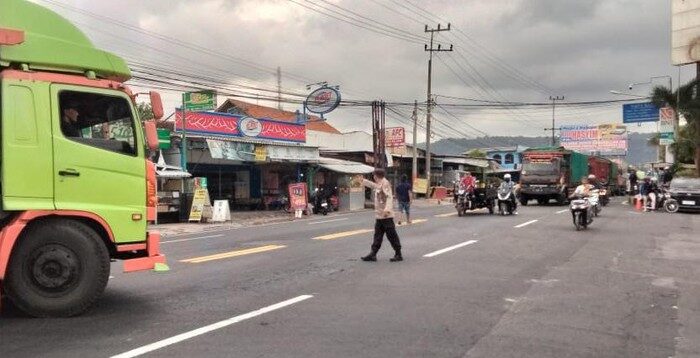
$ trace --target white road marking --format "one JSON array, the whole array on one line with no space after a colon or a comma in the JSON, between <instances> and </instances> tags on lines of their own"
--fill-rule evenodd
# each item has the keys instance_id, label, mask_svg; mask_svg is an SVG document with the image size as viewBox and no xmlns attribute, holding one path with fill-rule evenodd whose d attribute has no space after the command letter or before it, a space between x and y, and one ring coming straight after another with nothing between
<instances>
[{"instance_id":1,"label":"white road marking","mask_svg":"<svg viewBox=\"0 0 700 358\"><path fill-rule=\"evenodd\" d=\"M628 201L624 201L620 203L623 205L629 205L629 202Z\"/></svg>"},{"instance_id":2,"label":"white road marking","mask_svg":"<svg viewBox=\"0 0 700 358\"><path fill-rule=\"evenodd\" d=\"M284 301L244 314L221 321L193 330L156 342L140 347L124 353L113 356L110 358L132 358L187 340L228 326L263 314L283 308L311 298L314 295L302 295L297 297Z\"/></svg>"},{"instance_id":3,"label":"white road marking","mask_svg":"<svg viewBox=\"0 0 700 358\"><path fill-rule=\"evenodd\" d=\"M538 221L539 220L535 219L524 223L514 226L514 228L520 228L529 225Z\"/></svg>"},{"instance_id":4,"label":"white road marking","mask_svg":"<svg viewBox=\"0 0 700 358\"><path fill-rule=\"evenodd\" d=\"M321 221L309 222L308 225L313 225L326 223L333 222L348 220L348 218L336 218L338 219L333 219Z\"/></svg>"},{"instance_id":5,"label":"white road marking","mask_svg":"<svg viewBox=\"0 0 700 358\"><path fill-rule=\"evenodd\" d=\"M465 242L455 245L439 250L423 255L423 257L433 257L462 247L476 243L479 240L470 240Z\"/></svg>"},{"instance_id":6,"label":"white road marking","mask_svg":"<svg viewBox=\"0 0 700 358\"><path fill-rule=\"evenodd\" d=\"M192 238L178 239L165 241L161 241L161 244L169 243L173 243L189 241L202 240L202 239L215 238L224 236L224 234L219 234L215 235L212 235L196 237Z\"/></svg>"},{"instance_id":7,"label":"white road marking","mask_svg":"<svg viewBox=\"0 0 700 358\"><path fill-rule=\"evenodd\" d=\"M559 214L564 213L570 210L568 209L562 209L564 210L557 211L556 214Z\"/></svg>"},{"instance_id":8,"label":"white road marking","mask_svg":"<svg viewBox=\"0 0 700 358\"><path fill-rule=\"evenodd\" d=\"M512 298L505 298L504 300L508 302L513 303L517 302L517 300Z\"/></svg>"}]
</instances>

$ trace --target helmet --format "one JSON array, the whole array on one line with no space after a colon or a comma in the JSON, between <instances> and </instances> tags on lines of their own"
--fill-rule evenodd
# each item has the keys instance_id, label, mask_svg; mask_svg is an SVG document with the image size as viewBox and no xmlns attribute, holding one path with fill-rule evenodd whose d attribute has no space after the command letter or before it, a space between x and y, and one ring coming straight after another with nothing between
<instances>
[{"instance_id":1,"label":"helmet","mask_svg":"<svg viewBox=\"0 0 700 358\"><path fill-rule=\"evenodd\" d=\"M651 181L653 182L657 182L658 180L658 178L656 177L651 177Z\"/></svg>"},{"instance_id":2,"label":"helmet","mask_svg":"<svg viewBox=\"0 0 700 358\"><path fill-rule=\"evenodd\" d=\"M595 180L596 178L597 177L593 174L589 174L591 175L588 175L588 179L591 180Z\"/></svg>"},{"instance_id":3,"label":"helmet","mask_svg":"<svg viewBox=\"0 0 700 358\"><path fill-rule=\"evenodd\" d=\"M504 179L508 180L511 179L511 175L509 174L505 174L504 177Z\"/></svg>"}]
</instances>

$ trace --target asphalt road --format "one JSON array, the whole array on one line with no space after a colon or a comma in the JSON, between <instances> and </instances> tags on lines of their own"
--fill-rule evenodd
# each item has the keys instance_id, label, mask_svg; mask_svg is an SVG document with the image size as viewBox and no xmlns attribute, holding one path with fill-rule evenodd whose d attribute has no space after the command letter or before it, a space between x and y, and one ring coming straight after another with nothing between
<instances>
[{"instance_id":1,"label":"asphalt road","mask_svg":"<svg viewBox=\"0 0 700 358\"><path fill-rule=\"evenodd\" d=\"M449 205L415 209L417 223L399 228L406 261L399 263L388 262L393 253L387 241L375 264L358 260L369 251L374 214L367 212L345 215L317 216L310 220L166 238L161 249L169 256L170 272L121 274L116 263L106 293L93 310L72 319L29 319L6 303L0 316L0 357L129 357L141 355L152 357L639 357L700 357L700 215L635 212L615 198L587 231L575 232L565 206L527 206L517 216L501 217L480 212L457 218Z\"/></svg>"}]
</instances>

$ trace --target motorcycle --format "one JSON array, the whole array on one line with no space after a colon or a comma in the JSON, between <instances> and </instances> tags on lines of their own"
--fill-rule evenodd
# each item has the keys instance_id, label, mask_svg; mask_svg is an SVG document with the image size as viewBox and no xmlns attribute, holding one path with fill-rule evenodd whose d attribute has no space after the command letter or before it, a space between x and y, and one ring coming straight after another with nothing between
<instances>
[{"instance_id":1,"label":"motorcycle","mask_svg":"<svg viewBox=\"0 0 700 358\"><path fill-rule=\"evenodd\" d=\"M602 209L600 197L600 190L596 189L592 189L588 200L592 208L592 211L594 216L598 216Z\"/></svg>"},{"instance_id":2,"label":"motorcycle","mask_svg":"<svg viewBox=\"0 0 700 358\"><path fill-rule=\"evenodd\" d=\"M512 215L515 210L515 200L513 192L510 188L504 187L499 189L497 195L498 207L500 215Z\"/></svg>"},{"instance_id":3,"label":"motorcycle","mask_svg":"<svg viewBox=\"0 0 700 358\"><path fill-rule=\"evenodd\" d=\"M600 204L603 206L607 206L610 201L610 195L613 194L611 191L604 187L604 188L599 189L599 196Z\"/></svg>"},{"instance_id":4,"label":"motorcycle","mask_svg":"<svg viewBox=\"0 0 700 358\"><path fill-rule=\"evenodd\" d=\"M659 210L662 208L669 213L676 213L679 209L679 205L677 200L671 197L671 192L665 187L663 187L656 191L656 207L654 208L651 207L651 201L648 201L647 210Z\"/></svg>"},{"instance_id":5,"label":"motorcycle","mask_svg":"<svg viewBox=\"0 0 700 358\"><path fill-rule=\"evenodd\" d=\"M312 210L315 215L319 213L323 215L327 215L332 208L329 195L327 195L325 190L321 188L315 188L313 194L313 208Z\"/></svg>"},{"instance_id":6,"label":"motorcycle","mask_svg":"<svg viewBox=\"0 0 700 358\"><path fill-rule=\"evenodd\" d=\"M490 214L494 214L494 208L496 195L491 188L475 188L472 193L461 187L456 191L454 200L458 215L463 217L467 210L474 210L482 208L487 208Z\"/></svg>"},{"instance_id":7,"label":"motorcycle","mask_svg":"<svg viewBox=\"0 0 700 358\"><path fill-rule=\"evenodd\" d=\"M582 229L586 229L593 221L592 214L592 207L590 202L588 198L584 197L580 197L570 201L570 210L572 214L573 223L577 231Z\"/></svg>"}]
</instances>

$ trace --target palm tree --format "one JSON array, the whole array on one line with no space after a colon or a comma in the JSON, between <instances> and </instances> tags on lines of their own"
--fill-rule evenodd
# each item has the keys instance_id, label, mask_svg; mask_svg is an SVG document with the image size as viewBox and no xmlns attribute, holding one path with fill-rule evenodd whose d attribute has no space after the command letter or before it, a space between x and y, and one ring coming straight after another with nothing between
<instances>
[{"instance_id":1,"label":"palm tree","mask_svg":"<svg viewBox=\"0 0 700 358\"><path fill-rule=\"evenodd\" d=\"M700 177L700 82L697 78L681 86L675 91L665 87L658 86L653 89L651 95L651 101L660 108L668 106L673 108L678 114L683 116L687 122L687 127L685 131L688 135L688 140L690 140L694 146L694 162L696 169L696 176ZM677 153L682 143L677 142L682 138L676 138L676 142L673 147Z\"/></svg>"}]
</instances>

